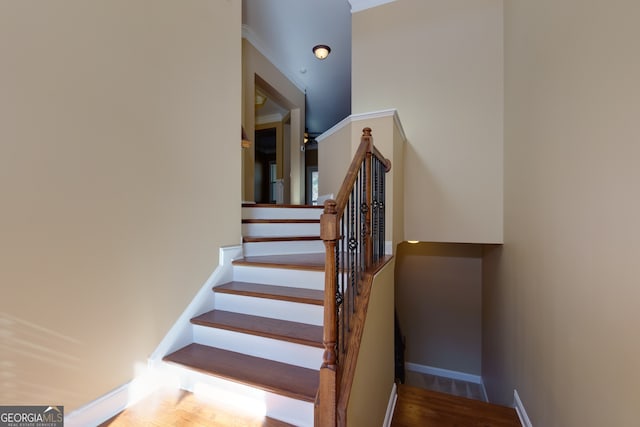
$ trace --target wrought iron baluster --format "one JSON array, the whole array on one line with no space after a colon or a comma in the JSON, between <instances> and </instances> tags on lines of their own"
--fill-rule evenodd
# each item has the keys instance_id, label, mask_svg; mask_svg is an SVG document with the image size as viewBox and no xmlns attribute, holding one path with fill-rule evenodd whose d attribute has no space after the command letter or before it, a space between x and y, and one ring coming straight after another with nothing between
<instances>
[{"instance_id":1,"label":"wrought iron baluster","mask_svg":"<svg viewBox=\"0 0 640 427\"><path fill-rule=\"evenodd\" d=\"M384 256L385 252L385 214L385 197L384 193L386 174L382 161L379 161L380 188L379 189L379 216L380 240L379 244L380 246L379 255L381 259Z\"/></svg>"}]
</instances>

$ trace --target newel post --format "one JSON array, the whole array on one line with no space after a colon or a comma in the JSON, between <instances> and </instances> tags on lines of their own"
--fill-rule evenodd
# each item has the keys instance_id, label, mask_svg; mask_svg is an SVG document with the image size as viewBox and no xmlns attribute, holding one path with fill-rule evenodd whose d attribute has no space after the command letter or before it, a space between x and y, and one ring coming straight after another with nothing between
<instances>
[{"instance_id":1,"label":"newel post","mask_svg":"<svg viewBox=\"0 0 640 427\"><path fill-rule=\"evenodd\" d=\"M325 273L324 314L323 341L324 348L323 361L320 371L319 398L319 418L320 426L332 427L336 425L337 389L337 320L336 297L337 288L336 277L336 245L339 238L339 219L337 213L335 200L326 200L324 212L321 216L321 237L325 245Z\"/></svg>"}]
</instances>

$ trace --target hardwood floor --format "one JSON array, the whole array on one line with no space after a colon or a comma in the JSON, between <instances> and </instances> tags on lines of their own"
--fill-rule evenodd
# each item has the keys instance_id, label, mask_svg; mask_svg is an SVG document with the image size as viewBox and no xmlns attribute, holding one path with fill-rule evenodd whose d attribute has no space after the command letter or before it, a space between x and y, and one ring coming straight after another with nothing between
<instances>
[{"instance_id":1,"label":"hardwood floor","mask_svg":"<svg viewBox=\"0 0 640 427\"><path fill-rule=\"evenodd\" d=\"M391 426L395 427L520 427L521 425L514 409L450 395L400 384L398 391L398 399Z\"/></svg>"},{"instance_id":2,"label":"hardwood floor","mask_svg":"<svg viewBox=\"0 0 640 427\"><path fill-rule=\"evenodd\" d=\"M99 427L139 427L143 426L160 427L226 427L230 426L239 427L291 427L291 425L268 417L250 416L240 409L234 410L225 405L210 401L188 392L180 390L162 390L153 394L137 404L129 408L100 425Z\"/></svg>"},{"instance_id":3,"label":"hardwood floor","mask_svg":"<svg viewBox=\"0 0 640 427\"><path fill-rule=\"evenodd\" d=\"M155 393L100 425L99 427L137 427L142 426L165 427L190 426L213 427L291 427L291 425L271 418L247 415L242 409L234 409L181 390L163 390ZM514 409L408 386L401 385L398 391L399 395L391 426L396 427L520 427L521 425Z\"/></svg>"}]
</instances>

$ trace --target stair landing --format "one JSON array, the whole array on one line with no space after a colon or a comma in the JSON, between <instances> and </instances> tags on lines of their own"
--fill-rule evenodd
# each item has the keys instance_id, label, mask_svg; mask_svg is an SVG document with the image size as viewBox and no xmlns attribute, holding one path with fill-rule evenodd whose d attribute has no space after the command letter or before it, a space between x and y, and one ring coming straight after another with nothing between
<instances>
[{"instance_id":1,"label":"stair landing","mask_svg":"<svg viewBox=\"0 0 640 427\"><path fill-rule=\"evenodd\" d=\"M488 426L493 427L521 427L520 421L514 409L479 401L404 385L400 385L398 389L398 399L390 427L412 427L417 426L430 427Z\"/></svg>"}]
</instances>

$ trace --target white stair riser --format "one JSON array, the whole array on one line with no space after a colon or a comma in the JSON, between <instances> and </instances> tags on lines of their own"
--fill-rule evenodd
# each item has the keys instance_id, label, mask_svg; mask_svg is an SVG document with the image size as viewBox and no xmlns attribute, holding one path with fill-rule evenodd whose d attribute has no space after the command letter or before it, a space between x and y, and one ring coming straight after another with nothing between
<instances>
[{"instance_id":1,"label":"white stair riser","mask_svg":"<svg viewBox=\"0 0 640 427\"><path fill-rule=\"evenodd\" d=\"M277 268L250 266L236 265L233 269L233 280L236 281L272 285L302 288L307 289L324 290L324 272L320 271L284 269Z\"/></svg>"},{"instance_id":2,"label":"white stair riser","mask_svg":"<svg viewBox=\"0 0 640 427\"><path fill-rule=\"evenodd\" d=\"M194 342L205 345L248 355L312 369L319 369L322 362L323 349L254 335L193 324Z\"/></svg>"},{"instance_id":3,"label":"white stair riser","mask_svg":"<svg viewBox=\"0 0 640 427\"><path fill-rule=\"evenodd\" d=\"M247 224L242 224L242 234L245 236L260 236L264 237L287 236L320 236L320 227L319 223L249 223Z\"/></svg>"},{"instance_id":4,"label":"white stair riser","mask_svg":"<svg viewBox=\"0 0 640 427\"><path fill-rule=\"evenodd\" d=\"M250 208L242 207L242 218L245 219L319 219L323 211L323 208L271 208L267 207L263 208Z\"/></svg>"},{"instance_id":5,"label":"white stair riser","mask_svg":"<svg viewBox=\"0 0 640 427\"><path fill-rule=\"evenodd\" d=\"M199 397L211 399L213 403L220 404L222 399L232 403L241 399L246 406L265 407L267 416L301 427L313 426L314 416L314 407L313 403L303 401L280 395L242 384L198 372L185 367L164 363L163 370L172 373L179 379L181 388L194 393ZM240 399L234 399L237 395Z\"/></svg>"},{"instance_id":6,"label":"white stair riser","mask_svg":"<svg viewBox=\"0 0 640 427\"><path fill-rule=\"evenodd\" d=\"M292 302L230 294L217 293L215 297L216 303L216 309L221 310L263 317L278 319L321 326L323 323L323 306Z\"/></svg>"},{"instance_id":7,"label":"white stair riser","mask_svg":"<svg viewBox=\"0 0 640 427\"><path fill-rule=\"evenodd\" d=\"M243 244L243 252L245 256L253 256L291 254L314 253L325 253L325 248L324 243L320 240L315 240L311 241L295 241L273 242L252 242Z\"/></svg>"}]
</instances>

